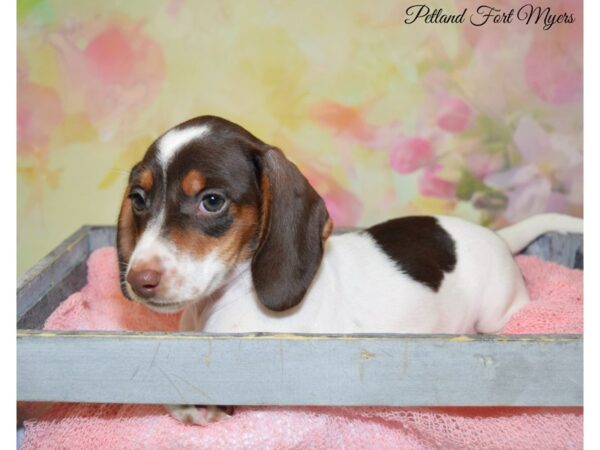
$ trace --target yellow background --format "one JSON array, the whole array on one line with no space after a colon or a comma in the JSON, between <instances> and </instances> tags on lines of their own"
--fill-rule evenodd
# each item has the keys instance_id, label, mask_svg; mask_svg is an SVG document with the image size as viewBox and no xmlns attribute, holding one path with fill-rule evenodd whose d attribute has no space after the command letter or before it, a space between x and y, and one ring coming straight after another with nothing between
<instances>
[{"instance_id":1,"label":"yellow background","mask_svg":"<svg viewBox=\"0 0 600 450\"><path fill-rule=\"evenodd\" d=\"M18 2L18 270L20 274L83 224L114 224L128 171L158 135L179 122L198 115L216 114L237 122L267 142L280 147L297 163L325 199L336 225L366 225L395 216L416 213L456 214L493 227L547 210L582 215L582 6L580 1L546 2L555 14L565 10L576 18L573 24L556 24L546 31L541 24L448 24L404 23L408 1L185 1L61 1L27 0ZM426 5L450 13L473 12L480 3L465 1L431 1ZM516 1L495 2L505 10L523 5Z\"/></svg>"}]
</instances>

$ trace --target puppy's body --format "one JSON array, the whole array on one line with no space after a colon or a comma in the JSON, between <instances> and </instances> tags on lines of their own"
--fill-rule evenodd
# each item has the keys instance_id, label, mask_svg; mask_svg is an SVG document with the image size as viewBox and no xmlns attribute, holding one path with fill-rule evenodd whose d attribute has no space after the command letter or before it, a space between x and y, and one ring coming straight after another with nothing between
<instances>
[{"instance_id":1,"label":"puppy's body","mask_svg":"<svg viewBox=\"0 0 600 450\"><path fill-rule=\"evenodd\" d=\"M270 311L261 304L253 288L249 265L242 267L226 288L214 295L209 301L192 304L185 309L181 324L182 330L216 332L252 332L345 333L454 333L497 332L502 328L513 313L528 301L527 293L520 273L505 242L493 232L460 219L449 217L437 217L438 224L448 232L455 244L456 264L453 270L445 275L438 291L412 278L402 270L401 266L387 255L368 231L331 236L325 244L323 259L314 280L303 301L291 310L280 312ZM400 223L398 233L405 231Z\"/></svg>"},{"instance_id":2,"label":"puppy's body","mask_svg":"<svg viewBox=\"0 0 600 450\"><path fill-rule=\"evenodd\" d=\"M545 231L582 232L582 220L553 214L535 217L496 233L455 217L411 217L392 220L358 232L330 236L332 225L324 202L300 172L277 148L271 147L237 125L220 118L206 116L190 120L168 131L150 146L143 160L132 170L118 220L117 241L122 290L127 297L162 312L183 311L180 330L216 332L381 333L497 333L517 310L529 301L523 280L512 255ZM203 424L223 417L220 410L173 405L169 410L180 420Z\"/></svg>"}]
</instances>

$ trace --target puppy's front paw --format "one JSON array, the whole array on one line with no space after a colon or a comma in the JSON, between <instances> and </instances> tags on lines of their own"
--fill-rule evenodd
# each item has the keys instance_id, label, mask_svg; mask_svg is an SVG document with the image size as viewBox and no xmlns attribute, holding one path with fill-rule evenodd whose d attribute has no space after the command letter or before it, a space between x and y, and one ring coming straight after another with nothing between
<instances>
[{"instance_id":1,"label":"puppy's front paw","mask_svg":"<svg viewBox=\"0 0 600 450\"><path fill-rule=\"evenodd\" d=\"M199 405L165 405L168 412L176 419L184 423L205 426L210 423L219 421L227 418L233 414L233 406L223 406L209 405L205 406Z\"/></svg>"}]
</instances>

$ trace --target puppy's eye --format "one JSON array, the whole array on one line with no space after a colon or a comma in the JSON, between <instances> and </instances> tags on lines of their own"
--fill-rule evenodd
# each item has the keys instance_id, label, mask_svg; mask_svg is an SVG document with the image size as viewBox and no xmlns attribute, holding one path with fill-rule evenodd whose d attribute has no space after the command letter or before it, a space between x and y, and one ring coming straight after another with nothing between
<instances>
[{"instance_id":1,"label":"puppy's eye","mask_svg":"<svg viewBox=\"0 0 600 450\"><path fill-rule=\"evenodd\" d=\"M214 193L208 193L202 197L200 205L201 209L206 212L211 213L216 213L221 211L225 207L226 201L224 197L218 194Z\"/></svg>"},{"instance_id":2,"label":"puppy's eye","mask_svg":"<svg viewBox=\"0 0 600 450\"><path fill-rule=\"evenodd\" d=\"M142 189L138 188L134 188L129 195L130 200L131 199L133 207L137 212L141 212L147 208L146 198L146 194Z\"/></svg>"}]
</instances>

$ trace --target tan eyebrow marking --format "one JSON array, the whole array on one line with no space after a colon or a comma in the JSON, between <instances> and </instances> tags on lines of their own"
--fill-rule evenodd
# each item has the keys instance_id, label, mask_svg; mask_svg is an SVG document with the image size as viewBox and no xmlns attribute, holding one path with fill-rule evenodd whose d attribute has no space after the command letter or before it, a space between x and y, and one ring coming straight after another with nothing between
<instances>
[{"instance_id":1,"label":"tan eyebrow marking","mask_svg":"<svg viewBox=\"0 0 600 450\"><path fill-rule=\"evenodd\" d=\"M152 173L150 169L145 169L141 174L139 180L140 186L146 191L152 190L151 189L153 185L153 177Z\"/></svg>"},{"instance_id":2,"label":"tan eyebrow marking","mask_svg":"<svg viewBox=\"0 0 600 450\"><path fill-rule=\"evenodd\" d=\"M188 196L194 196L204 188L206 184L206 180L199 171L195 170L191 170L184 178L181 184L183 192Z\"/></svg>"}]
</instances>

